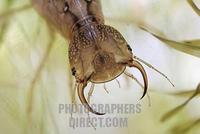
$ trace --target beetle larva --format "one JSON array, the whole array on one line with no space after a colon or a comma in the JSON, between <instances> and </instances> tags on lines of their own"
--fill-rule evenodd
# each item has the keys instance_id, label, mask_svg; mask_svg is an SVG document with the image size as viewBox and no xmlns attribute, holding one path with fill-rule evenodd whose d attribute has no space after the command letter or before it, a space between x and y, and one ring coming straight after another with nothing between
<instances>
[{"instance_id":1,"label":"beetle larva","mask_svg":"<svg viewBox=\"0 0 200 134\"><path fill-rule=\"evenodd\" d=\"M103 12L102 13L100 0L32 0L33 4L36 9L49 23L53 24L60 33L66 38L70 39L69 50L69 57L72 73L76 78L78 94L80 100L85 107L91 112L95 114L101 115L104 113L99 113L93 110L88 103L84 95L84 90L88 83L91 82L96 84L99 83L104 83L112 80L116 78L124 72L127 66L137 68L141 73L143 77L144 83L144 92L142 98L144 97L147 91L148 86L148 82L147 75L142 65L139 63L137 58L133 55L132 50L126 41L118 31L114 28L110 26L104 24Z\"/></svg>"}]
</instances>

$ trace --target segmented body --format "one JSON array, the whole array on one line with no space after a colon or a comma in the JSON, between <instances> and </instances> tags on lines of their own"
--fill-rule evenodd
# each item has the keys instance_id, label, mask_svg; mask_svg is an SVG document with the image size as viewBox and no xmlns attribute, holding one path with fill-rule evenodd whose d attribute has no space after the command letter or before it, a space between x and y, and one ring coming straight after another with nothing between
<instances>
[{"instance_id":1,"label":"segmented body","mask_svg":"<svg viewBox=\"0 0 200 134\"><path fill-rule=\"evenodd\" d=\"M146 93L148 84L146 72L140 63L134 59L134 54L133 56L132 50L126 41L120 33L114 28L110 26L104 24L104 20L101 8L100 0L33 0L34 7L38 10L40 14L46 18L49 23L53 24L60 33L66 38L70 39L69 50L69 57L72 73L75 77L78 84L78 94L81 101L85 106L90 111L96 114L102 114L95 111L90 107L86 100L84 96L84 89L87 85L88 82L97 83L104 83L112 80L122 74L127 66L132 67L136 67L141 72L144 79L144 93L142 97L144 97Z\"/></svg>"}]
</instances>

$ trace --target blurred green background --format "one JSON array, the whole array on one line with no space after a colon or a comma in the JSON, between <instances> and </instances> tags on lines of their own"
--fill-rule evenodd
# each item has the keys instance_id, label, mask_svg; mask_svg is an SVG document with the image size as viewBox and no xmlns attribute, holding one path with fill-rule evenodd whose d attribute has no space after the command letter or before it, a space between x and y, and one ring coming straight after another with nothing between
<instances>
[{"instance_id":1,"label":"blurred green background","mask_svg":"<svg viewBox=\"0 0 200 134\"><path fill-rule=\"evenodd\" d=\"M68 60L68 40L64 38L56 32L52 31L43 19L37 13L32 7L30 0L1 0L0 3L0 134L64 134L95 133L100 134L104 133L123 134L181 134L185 133L190 134L200 134L200 120L199 91L195 92L200 79L200 20L199 16L200 0L194 0L196 6L189 0L102 0L102 5L106 23L114 27L119 30L131 46L135 54L151 64L166 74L174 83L176 87L172 87L167 80L154 71L145 66L149 77L149 94L151 98L151 106L149 107L147 97L138 102L142 105L142 112L139 114L128 115L129 123L127 128L98 128L95 130L92 128L86 128L74 129L69 127L67 121L71 115L58 114L58 105L62 103L71 103L73 96L74 79L72 78ZM91 101L96 104L101 103L105 104L120 103L137 103L142 92L137 83L126 77L122 76L118 79L122 85L120 89L115 81L108 83L109 95L103 89L103 85L97 85ZM193 99L182 108L180 105L193 95ZM134 70L128 70L141 80L140 75ZM175 116L171 117L167 112L177 107L179 107L172 112ZM160 119L165 115L168 120L163 123ZM122 116L117 114L113 116ZM76 103L80 103L78 99ZM94 117L97 115L90 115Z\"/></svg>"}]
</instances>

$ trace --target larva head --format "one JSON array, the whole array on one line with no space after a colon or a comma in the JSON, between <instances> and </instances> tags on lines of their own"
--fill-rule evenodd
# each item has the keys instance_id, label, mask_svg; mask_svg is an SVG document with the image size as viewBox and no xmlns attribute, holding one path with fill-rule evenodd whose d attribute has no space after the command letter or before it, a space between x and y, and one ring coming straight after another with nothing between
<instances>
[{"instance_id":1,"label":"larva head","mask_svg":"<svg viewBox=\"0 0 200 134\"><path fill-rule=\"evenodd\" d=\"M130 47L120 33L112 27L103 25L97 25L92 27L92 31L87 29L81 31L77 31L74 36L74 40L70 43L69 56L73 74L76 78L78 83L78 94L81 101L89 111L95 114L101 115L104 113L99 113L95 111L90 107L85 98L84 93L84 89L89 81L93 83L104 83L112 80L119 76L125 70L126 66L135 67L141 72L144 79L144 93L142 97L146 94L148 84L147 79L146 73L144 69L141 64L134 59Z\"/></svg>"},{"instance_id":2,"label":"larva head","mask_svg":"<svg viewBox=\"0 0 200 134\"><path fill-rule=\"evenodd\" d=\"M120 33L112 27L103 25L92 25L92 28L88 27L85 30L77 31L74 36L73 40L70 45L69 53L70 61L72 68L75 68L76 72L76 76L77 76L82 79L86 78L90 78L90 81L94 83L103 83L114 79L122 73L123 73L125 69L128 62L133 60L132 59L132 53L129 46Z\"/></svg>"}]
</instances>

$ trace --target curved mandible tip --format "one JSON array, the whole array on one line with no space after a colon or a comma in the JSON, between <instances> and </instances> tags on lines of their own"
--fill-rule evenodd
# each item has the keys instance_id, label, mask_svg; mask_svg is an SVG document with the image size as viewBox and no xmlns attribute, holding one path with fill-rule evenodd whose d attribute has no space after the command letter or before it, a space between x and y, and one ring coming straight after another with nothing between
<instances>
[{"instance_id":1,"label":"curved mandible tip","mask_svg":"<svg viewBox=\"0 0 200 134\"><path fill-rule=\"evenodd\" d=\"M97 115L103 115L106 113L100 113L93 110L88 103L84 95L84 89L86 85L82 83L78 84L78 88L77 86L78 90L78 95L81 102L84 106L87 110L88 108L88 111L93 113Z\"/></svg>"},{"instance_id":2,"label":"curved mandible tip","mask_svg":"<svg viewBox=\"0 0 200 134\"><path fill-rule=\"evenodd\" d=\"M137 61L134 60L130 65L132 67L134 67L138 69L141 73L143 77L144 83L144 91L142 97L139 99L141 99L146 95L148 87L148 80L146 72L142 65Z\"/></svg>"}]
</instances>

